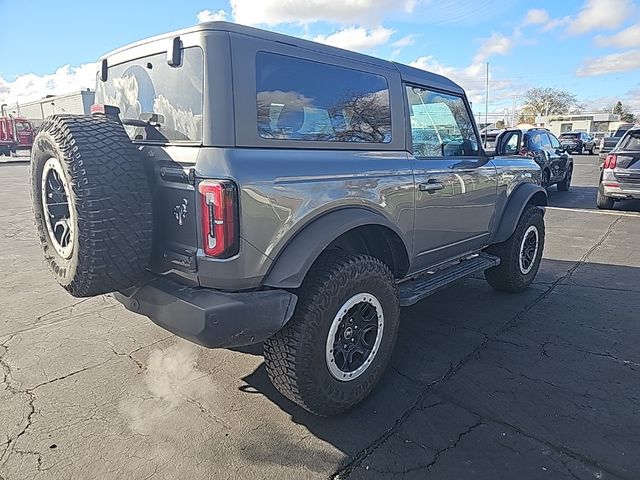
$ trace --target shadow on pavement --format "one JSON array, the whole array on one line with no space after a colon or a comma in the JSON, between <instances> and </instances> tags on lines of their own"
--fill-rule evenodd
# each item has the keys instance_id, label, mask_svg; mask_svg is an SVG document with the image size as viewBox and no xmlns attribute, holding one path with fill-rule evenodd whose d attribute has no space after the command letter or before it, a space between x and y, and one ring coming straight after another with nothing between
<instances>
[{"instance_id":1,"label":"shadow on pavement","mask_svg":"<svg viewBox=\"0 0 640 480\"><path fill-rule=\"evenodd\" d=\"M551 187L548 192L549 198L549 206L552 207L576 209L581 209L598 210L596 206L596 199L598 187L594 186L572 186L568 192L560 192L555 187ZM613 210L617 211L640 212L640 200L624 200L616 203Z\"/></svg>"},{"instance_id":2,"label":"shadow on pavement","mask_svg":"<svg viewBox=\"0 0 640 480\"><path fill-rule=\"evenodd\" d=\"M307 413L279 394L270 383L263 364L245 378L244 394L262 394L311 432L345 454L341 474L354 477L389 476L424 478L425 472L440 472L441 478L495 478L496 471L535 476L555 472L554 478L571 478L576 472L602 479L602 472L634 478L640 476L637 452L640 427L636 417L640 407L640 360L637 298L640 293L640 268L591 263L578 266L573 262L544 260L545 267L559 274L554 284L535 285L524 294L510 295L493 291L483 280L469 279L402 311L401 328L391 365L371 396L351 411L335 418L319 418ZM293 450L299 450L300 466L313 464L312 453L280 437L277 445L251 444L244 450L249 460L290 461ZM248 353L259 354L259 346L245 349Z\"/></svg>"}]
</instances>

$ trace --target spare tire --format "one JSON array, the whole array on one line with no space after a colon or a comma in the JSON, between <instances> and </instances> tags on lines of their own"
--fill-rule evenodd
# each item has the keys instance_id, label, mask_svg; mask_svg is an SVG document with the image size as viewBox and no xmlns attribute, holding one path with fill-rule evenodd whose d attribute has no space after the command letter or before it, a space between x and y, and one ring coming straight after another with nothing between
<instances>
[{"instance_id":1,"label":"spare tire","mask_svg":"<svg viewBox=\"0 0 640 480\"><path fill-rule=\"evenodd\" d=\"M120 123L104 116L86 116L56 115L47 119L39 129L31 151L31 191L37 230L46 261L54 277L68 292L77 297L87 297L125 289L134 285L143 276L150 257L153 234L151 195L141 156Z\"/></svg>"}]
</instances>

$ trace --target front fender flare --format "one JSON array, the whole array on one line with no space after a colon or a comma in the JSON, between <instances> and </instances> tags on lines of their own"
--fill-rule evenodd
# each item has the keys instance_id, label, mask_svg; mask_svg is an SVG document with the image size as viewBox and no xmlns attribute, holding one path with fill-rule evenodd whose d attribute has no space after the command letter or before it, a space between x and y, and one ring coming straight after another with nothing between
<instances>
[{"instance_id":1,"label":"front fender flare","mask_svg":"<svg viewBox=\"0 0 640 480\"><path fill-rule=\"evenodd\" d=\"M542 187L536 184L530 183L524 183L515 189L508 199L499 223L497 228L492 238L491 243L500 243L505 241L512 235L516 228L518 222L527 204L531 203L537 206L543 207L547 205L548 198L546 190Z\"/></svg>"},{"instance_id":2,"label":"front fender flare","mask_svg":"<svg viewBox=\"0 0 640 480\"><path fill-rule=\"evenodd\" d=\"M401 233L395 225L382 215L362 208L345 208L326 213L314 220L300 230L287 245L283 248L274 261L264 281L265 286L280 288L299 288L313 263L324 250L336 239L343 234L355 228L366 225L378 225L390 228L402 239L406 252L410 251L405 242Z\"/></svg>"}]
</instances>

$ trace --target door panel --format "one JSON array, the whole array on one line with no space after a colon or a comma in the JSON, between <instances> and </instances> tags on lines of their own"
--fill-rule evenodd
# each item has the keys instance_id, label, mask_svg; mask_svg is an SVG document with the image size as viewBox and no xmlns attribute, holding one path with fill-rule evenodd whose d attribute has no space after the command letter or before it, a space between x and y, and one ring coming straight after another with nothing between
<instances>
[{"instance_id":1,"label":"door panel","mask_svg":"<svg viewBox=\"0 0 640 480\"><path fill-rule=\"evenodd\" d=\"M486 163L480 159L457 158L423 159L412 157L412 163L416 185L415 201L414 244L415 265L418 269L422 269L471 250L484 246L492 225L496 198L496 170L492 162ZM437 190L430 189L430 185L437 185Z\"/></svg>"},{"instance_id":2,"label":"door panel","mask_svg":"<svg viewBox=\"0 0 640 480\"><path fill-rule=\"evenodd\" d=\"M492 225L495 208L497 185L496 168L487 159L479 146L478 135L465 98L420 86L405 85L405 93L409 118L411 161L415 182L415 214L412 271L420 270L485 245Z\"/></svg>"}]
</instances>

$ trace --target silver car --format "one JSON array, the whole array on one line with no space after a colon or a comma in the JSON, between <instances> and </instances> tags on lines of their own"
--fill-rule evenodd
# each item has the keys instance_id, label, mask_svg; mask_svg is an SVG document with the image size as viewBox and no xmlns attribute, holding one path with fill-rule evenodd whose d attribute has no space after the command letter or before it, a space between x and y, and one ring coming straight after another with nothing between
<instances>
[{"instance_id":1,"label":"silver car","mask_svg":"<svg viewBox=\"0 0 640 480\"><path fill-rule=\"evenodd\" d=\"M597 195L597 207L601 209L611 209L616 201L631 199L640 199L640 126L635 126L627 131L614 149L607 155L601 168L601 173L599 187Z\"/></svg>"}]
</instances>

